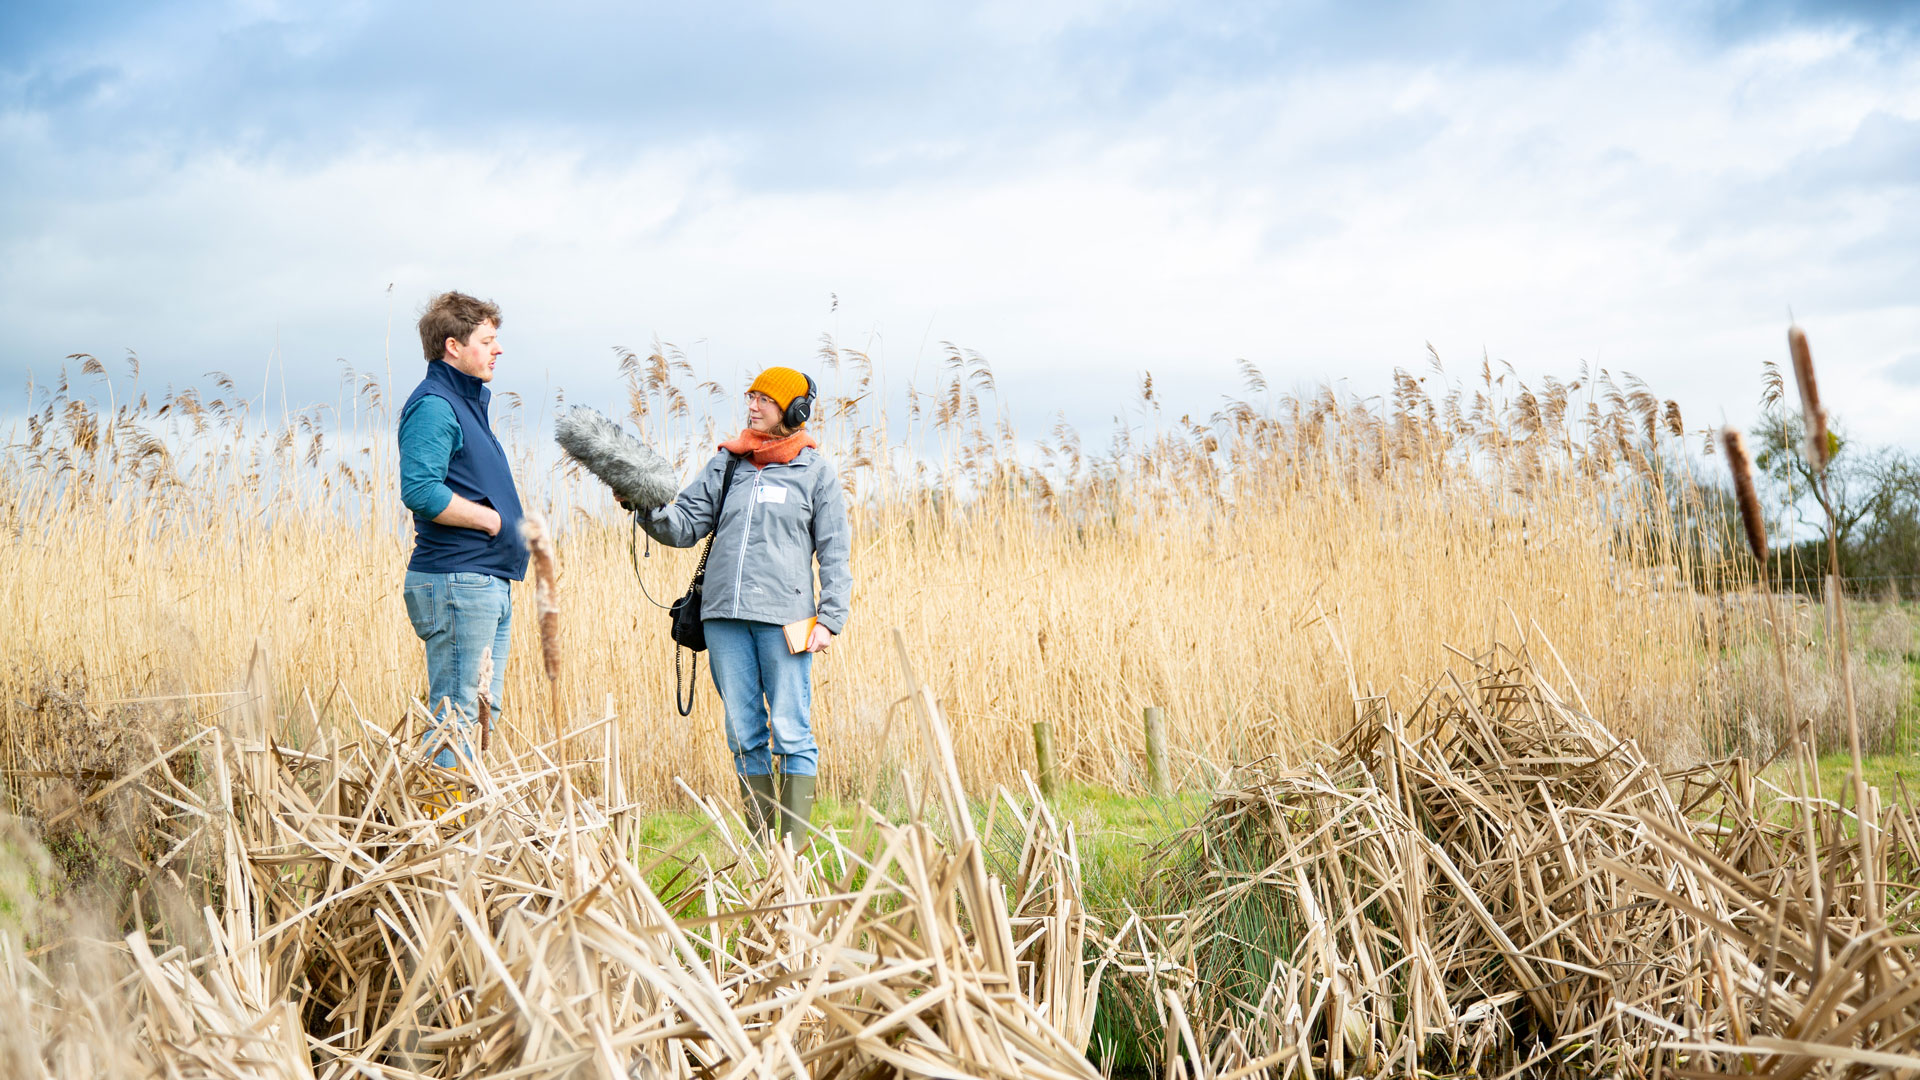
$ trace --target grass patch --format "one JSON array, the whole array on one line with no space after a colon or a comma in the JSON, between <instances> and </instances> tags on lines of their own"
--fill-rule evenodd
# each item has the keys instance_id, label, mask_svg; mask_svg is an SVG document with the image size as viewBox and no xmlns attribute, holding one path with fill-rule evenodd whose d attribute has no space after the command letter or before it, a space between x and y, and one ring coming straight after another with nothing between
<instances>
[{"instance_id":1,"label":"grass patch","mask_svg":"<svg viewBox=\"0 0 1920 1080\"><path fill-rule=\"evenodd\" d=\"M1865 754L1862 765L1868 784L1880 788L1884 805L1901 796L1902 784L1907 792L1920 796L1920 755L1904 753ZM1848 781L1852 768L1850 753L1827 753L1818 759L1820 790L1828 799L1840 799L1851 806L1852 801L1851 786ZM1795 775L1791 761L1783 760L1774 763L1761 775L1768 781L1786 791L1793 791Z\"/></svg>"},{"instance_id":2,"label":"grass patch","mask_svg":"<svg viewBox=\"0 0 1920 1080\"><path fill-rule=\"evenodd\" d=\"M1072 822L1079 844L1085 893L1089 909L1104 919L1118 913L1123 919L1127 902L1141 908L1150 851L1198 820L1209 799L1204 792L1182 793L1169 798L1118 793L1087 785L1068 785L1051 803L1062 826ZM695 810L665 810L643 817L636 834L634 858L643 865L685 843L690 835L708 829L708 818ZM822 796L816 804L812 821L815 828L834 831L851 838L866 819L858 801L840 801ZM682 847L678 857L723 862L728 858L717 836L710 831ZM974 799L976 826L985 825L988 804L984 795ZM657 870L657 887L673 875L670 867ZM883 807L881 812L901 816L901 808Z\"/></svg>"},{"instance_id":3,"label":"grass patch","mask_svg":"<svg viewBox=\"0 0 1920 1080\"><path fill-rule=\"evenodd\" d=\"M1118 793L1087 785L1066 785L1051 802L1063 826L1071 821L1079 844L1085 899L1091 912L1113 925L1124 919L1127 905L1141 910L1147 904L1151 852L1197 821L1210 800L1205 792L1187 792L1165 799L1154 796Z\"/></svg>"}]
</instances>

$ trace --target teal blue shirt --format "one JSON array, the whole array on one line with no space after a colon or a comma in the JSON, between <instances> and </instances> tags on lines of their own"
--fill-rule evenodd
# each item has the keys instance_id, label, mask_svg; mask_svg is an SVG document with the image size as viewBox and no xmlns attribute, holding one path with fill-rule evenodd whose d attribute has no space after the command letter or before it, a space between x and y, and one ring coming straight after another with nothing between
<instances>
[{"instance_id":1,"label":"teal blue shirt","mask_svg":"<svg viewBox=\"0 0 1920 1080\"><path fill-rule=\"evenodd\" d=\"M408 510L430 520L444 512L454 494L445 482L451 456L463 447L462 431L451 407L442 397L423 394L401 417L398 438L400 452L401 496Z\"/></svg>"}]
</instances>

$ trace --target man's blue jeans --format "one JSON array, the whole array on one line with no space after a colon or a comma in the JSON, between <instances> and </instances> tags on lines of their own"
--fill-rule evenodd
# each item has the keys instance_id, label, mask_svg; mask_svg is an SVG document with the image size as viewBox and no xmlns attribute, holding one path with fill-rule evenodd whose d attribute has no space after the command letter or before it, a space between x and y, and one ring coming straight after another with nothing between
<instances>
[{"instance_id":1,"label":"man's blue jeans","mask_svg":"<svg viewBox=\"0 0 1920 1080\"><path fill-rule=\"evenodd\" d=\"M510 640L511 608L509 581L479 572L428 573L407 571L403 591L408 617L425 646L428 675L428 707L437 720L422 742L442 747L433 759L438 766L453 767L458 761L450 744L457 742L472 757L479 749L469 741L476 715L477 683L482 654L491 647L493 670L490 692L492 714L500 715Z\"/></svg>"},{"instance_id":2,"label":"man's blue jeans","mask_svg":"<svg viewBox=\"0 0 1920 1080\"><path fill-rule=\"evenodd\" d=\"M781 625L733 619L704 620L710 670L724 705L727 742L739 776L761 776L771 774L771 754L783 755L783 774L798 776L816 776L818 752L810 723L812 653L790 654Z\"/></svg>"}]
</instances>

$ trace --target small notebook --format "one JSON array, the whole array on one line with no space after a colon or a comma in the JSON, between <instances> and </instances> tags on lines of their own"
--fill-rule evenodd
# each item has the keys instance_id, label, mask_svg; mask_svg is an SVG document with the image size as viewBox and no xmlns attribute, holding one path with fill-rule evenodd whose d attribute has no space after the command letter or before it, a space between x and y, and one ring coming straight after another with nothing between
<instances>
[{"instance_id":1,"label":"small notebook","mask_svg":"<svg viewBox=\"0 0 1920 1080\"><path fill-rule=\"evenodd\" d=\"M785 625L783 629L790 654L796 654L807 651L813 629L817 623L817 617L810 617L799 621Z\"/></svg>"}]
</instances>

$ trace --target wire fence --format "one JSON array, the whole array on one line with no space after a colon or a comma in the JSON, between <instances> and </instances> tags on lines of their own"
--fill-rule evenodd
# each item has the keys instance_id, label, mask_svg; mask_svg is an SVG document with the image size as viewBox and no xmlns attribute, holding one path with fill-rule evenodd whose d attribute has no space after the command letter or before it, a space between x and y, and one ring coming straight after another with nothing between
<instances>
[{"instance_id":1,"label":"wire fence","mask_svg":"<svg viewBox=\"0 0 1920 1080\"><path fill-rule=\"evenodd\" d=\"M1840 577L1842 591L1849 599L1872 600L1897 600L1920 599L1920 585L1909 584L1920 581L1920 574L1884 574L1880 575L1844 575ZM1786 590L1818 595L1824 591L1826 575L1806 575L1790 578L1780 583Z\"/></svg>"}]
</instances>

